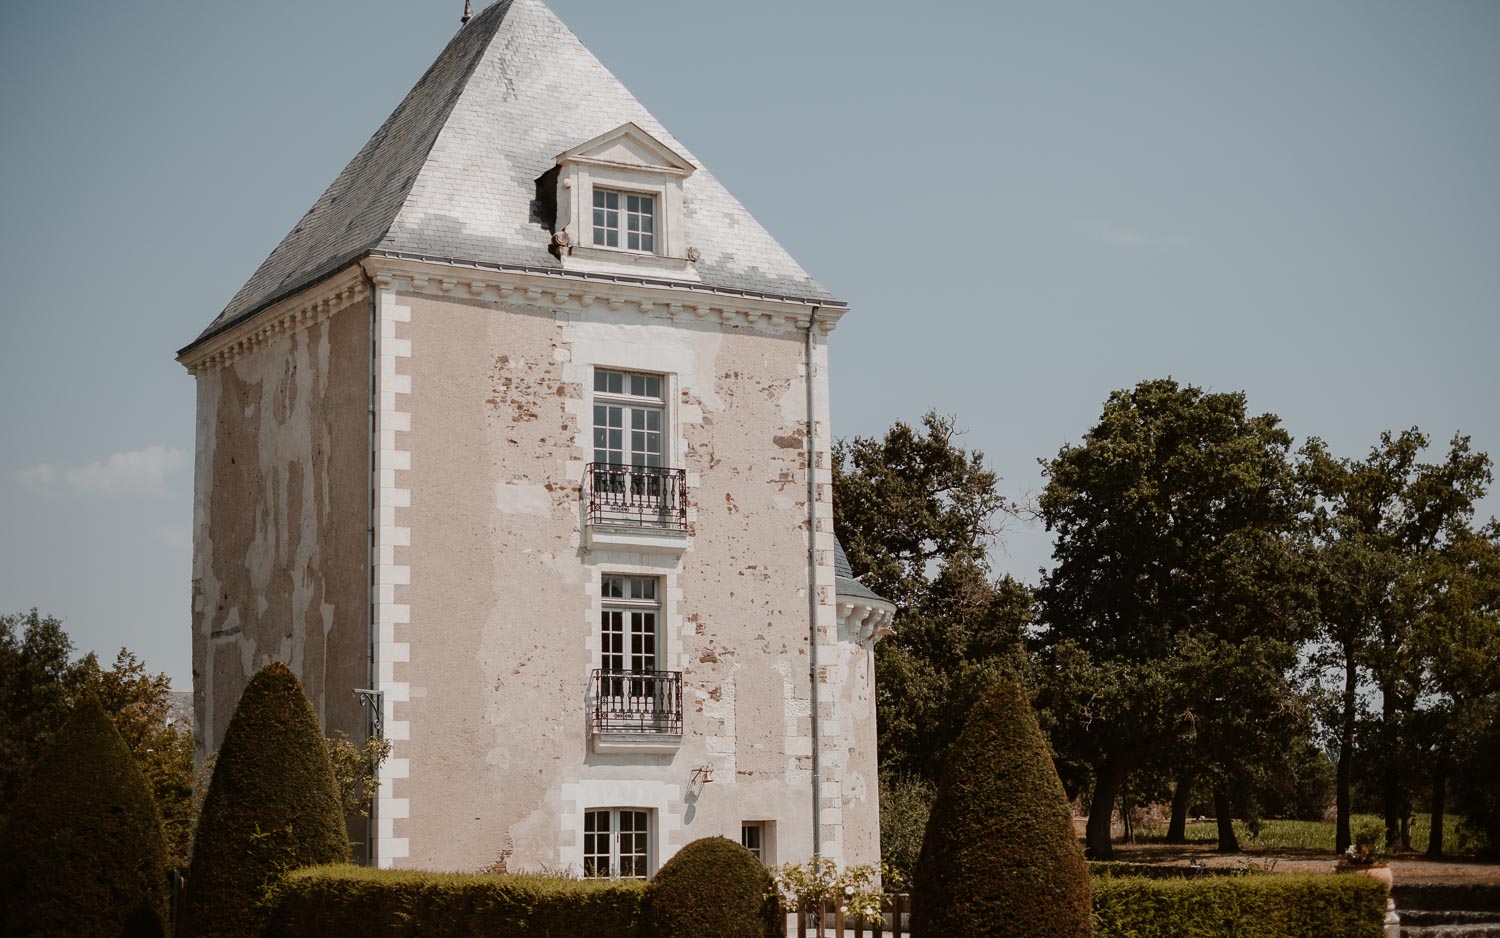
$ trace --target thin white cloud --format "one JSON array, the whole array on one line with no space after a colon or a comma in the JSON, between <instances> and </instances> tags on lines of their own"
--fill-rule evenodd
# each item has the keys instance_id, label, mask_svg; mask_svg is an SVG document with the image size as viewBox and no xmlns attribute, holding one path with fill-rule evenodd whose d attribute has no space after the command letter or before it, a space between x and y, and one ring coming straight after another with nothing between
<instances>
[{"instance_id":1,"label":"thin white cloud","mask_svg":"<svg viewBox=\"0 0 1500 938\"><path fill-rule=\"evenodd\" d=\"M1145 233L1111 223L1094 221L1085 223L1084 230L1089 235L1110 244L1142 248L1185 248L1191 246L1191 241L1185 237L1173 235L1164 236Z\"/></svg>"},{"instance_id":2,"label":"thin white cloud","mask_svg":"<svg viewBox=\"0 0 1500 938\"><path fill-rule=\"evenodd\" d=\"M43 463L14 472L14 479L33 494L45 496L83 495L161 495L166 493L166 477L187 465L188 457L184 450L153 445L140 450L113 453L105 460L81 466L71 467Z\"/></svg>"}]
</instances>

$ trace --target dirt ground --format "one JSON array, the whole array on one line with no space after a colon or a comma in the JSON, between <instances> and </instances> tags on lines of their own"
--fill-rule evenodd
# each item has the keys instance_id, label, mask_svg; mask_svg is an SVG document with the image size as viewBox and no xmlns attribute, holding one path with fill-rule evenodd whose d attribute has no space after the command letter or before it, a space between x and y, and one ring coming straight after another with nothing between
<instances>
[{"instance_id":1,"label":"dirt ground","mask_svg":"<svg viewBox=\"0 0 1500 938\"><path fill-rule=\"evenodd\" d=\"M1174 866L1186 866L1192 861L1216 867L1236 867L1249 863L1279 872L1333 873L1334 857L1328 853L1290 848L1267 848L1246 846L1240 854L1221 855L1215 852L1213 843L1197 843L1185 845L1138 844L1115 844L1113 860ZM1398 856L1389 861L1396 883L1451 884L1480 883L1500 884L1500 863L1458 858L1435 861L1419 856Z\"/></svg>"}]
</instances>

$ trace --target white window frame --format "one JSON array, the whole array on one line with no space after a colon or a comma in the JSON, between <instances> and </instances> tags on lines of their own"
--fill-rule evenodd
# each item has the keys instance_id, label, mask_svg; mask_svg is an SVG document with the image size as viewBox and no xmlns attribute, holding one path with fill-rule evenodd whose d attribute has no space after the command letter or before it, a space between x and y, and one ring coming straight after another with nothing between
<instances>
[{"instance_id":1,"label":"white window frame","mask_svg":"<svg viewBox=\"0 0 1500 938\"><path fill-rule=\"evenodd\" d=\"M586 809L584 813L584 832L582 876L586 879L647 879L655 873L656 839L656 820L654 811L644 807L627 806L623 807L595 807ZM621 852L620 848L622 821L626 814L643 816L645 820L645 836L646 844L643 857L645 869L639 875L621 876ZM588 828L589 820L602 815L608 818L609 831L604 835L608 837L608 854L589 853L589 838L599 836L599 832L589 833ZM607 870L601 874L596 866L590 871L590 857L606 856Z\"/></svg>"},{"instance_id":2,"label":"white window frame","mask_svg":"<svg viewBox=\"0 0 1500 938\"><path fill-rule=\"evenodd\" d=\"M663 626L665 580L659 576L604 571L600 573L599 588L600 607L598 668L605 670L606 645L604 616L613 613L619 613L626 618L622 622L622 645L621 656L626 666L615 670L626 672L634 670L629 666L635 654L629 646L631 632L629 619L630 613L641 612L653 613L651 636L652 650L651 658L654 665L648 671L663 671L666 658L663 646L664 631ZM628 592L632 580L651 581L654 585L654 599L637 599L630 597L609 597L605 595L607 581L618 578L626 582Z\"/></svg>"},{"instance_id":3,"label":"white window frame","mask_svg":"<svg viewBox=\"0 0 1500 938\"><path fill-rule=\"evenodd\" d=\"M660 415L660 468L671 468L674 461L675 442L671 432L670 410L668 406L672 383L670 375L644 371L596 366L593 371L590 414L593 437L591 441L592 462L609 462L598 458L600 447L596 439L599 428L597 407L622 407L622 459L631 459L618 464L627 466L651 464L634 462L635 450L632 445L633 417L636 412L654 411ZM659 380L660 397L631 394L631 379L635 377ZM622 375L622 391L618 393L597 390L600 375L617 374ZM606 438L604 450L611 449Z\"/></svg>"},{"instance_id":4,"label":"white window frame","mask_svg":"<svg viewBox=\"0 0 1500 938\"><path fill-rule=\"evenodd\" d=\"M739 845L751 852L760 863L768 863L769 859L766 854L765 830L766 826L765 821L740 821L739 826ZM751 839L746 835L754 830L754 847L746 842Z\"/></svg>"},{"instance_id":5,"label":"white window frame","mask_svg":"<svg viewBox=\"0 0 1500 938\"><path fill-rule=\"evenodd\" d=\"M588 243L593 247L602 250L617 250L635 254L656 255L663 241L660 235L662 194L659 190L647 190L607 186L591 186L589 233ZM596 214L601 211L614 211L617 216L617 225L613 228L599 225ZM650 200L651 206L649 214L631 211L629 205L632 198ZM650 231L630 231L631 216L651 219ZM599 196L616 196L619 203L614 209L597 205ZM651 247L630 247L629 240L633 234L641 239L650 238ZM617 241L614 246L600 240L601 233L615 232Z\"/></svg>"}]
</instances>

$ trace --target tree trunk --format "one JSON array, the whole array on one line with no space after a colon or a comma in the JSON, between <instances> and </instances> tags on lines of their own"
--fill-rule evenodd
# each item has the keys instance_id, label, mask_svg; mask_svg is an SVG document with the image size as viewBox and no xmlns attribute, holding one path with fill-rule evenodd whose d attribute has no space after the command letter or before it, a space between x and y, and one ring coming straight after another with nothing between
<instances>
[{"instance_id":1,"label":"tree trunk","mask_svg":"<svg viewBox=\"0 0 1500 938\"><path fill-rule=\"evenodd\" d=\"M1434 760L1431 784L1430 827L1429 844L1426 854L1428 858L1437 859L1442 858L1444 850L1443 838L1446 795L1447 756L1446 748L1440 748Z\"/></svg>"},{"instance_id":2,"label":"tree trunk","mask_svg":"<svg viewBox=\"0 0 1500 938\"><path fill-rule=\"evenodd\" d=\"M1216 781L1213 790L1213 797L1218 833L1217 853L1238 853L1240 849L1233 826L1227 783L1222 781Z\"/></svg>"},{"instance_id":3,"label":"tree trunk","mask_svg":"<svg viewBox=\"0 0 1500 938\"><path fill-rule=\"evenodd\" d=\"M1113 855L1110 833L1110 824L1118 794L1123 784L1125 772L1111 764L1095 767L1095 783L1087 822L1085 842L1086 854L1089 859L1104 860L1110 859Z\"/></svg>"},{"instance_id":4,"label":"tree trunk","mask_svg":"<svg viewBox=\"0 0 1500 938\"><path fill-rule=\"evenodd\" d=\"M1384 820L1386 847L1394 851L1400 844L1402 812L1395 734L1396 702L1393 688L1383 684L1381 688L1382 696L1381 731L1382 751L1380 755L1382 808Z\"/></svg>"},{"instance_id":5,"label":"tree trunk","mask_svg":"<svg viewBox=\"0 0 1500 938\"><path fill-rule=\"evenodd\" d=\"M1357 685L1357 669L1352 646L1344 647L1345 683L1341 703L1342 707L1339 737L1339 755L1336 772L1336 853L1342 854L1352 844L1351 823L1351 787L1356 711Z\"/></svg>"},{"instance_id":6,"label":"tree trunk","mask_svg":"<svg viewBox=\"0 0 1500 938\"><path fill-rule=\"evenodd\" d=\"M1174 844L1186 844L1185 828L1187 815L1190 806L1193 780L1191 774L1185 773L1177 778L1172 801L1170 820L1165 843Z\"/></svg>"},{"instance_id":7,"label":"tree trunk","mask_svg":"<svg viewBox=\"0 0 1500 938\"><path fill-rule=\"evenodd\" d=\"M1134 844L1134 829L1131 820L1129 794L1123 790L1123 785L1119 808L1122 825L1122 843Z\"/></svg>"}]
</instances>

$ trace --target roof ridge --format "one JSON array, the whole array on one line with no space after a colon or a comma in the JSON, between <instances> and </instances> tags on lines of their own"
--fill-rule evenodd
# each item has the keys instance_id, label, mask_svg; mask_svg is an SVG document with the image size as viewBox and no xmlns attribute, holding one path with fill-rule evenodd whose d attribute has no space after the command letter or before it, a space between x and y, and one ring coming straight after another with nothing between
<instances>
[{"instance_id":1,"label":"roof ridge","mask_svg":"<svg viewBox=\"0 0 1500 938\"><path fill-rule=\"evenodd\" d=\"M497 0L457 30L439 54L351 160L284 237L210 325L185 348L184 352L336 272L358 259L385 240L399 216L400 210L470 78L514 0ZM269 293L253 291L264 274L275 275L274 263L315 215L320 223L331 208L347 195L367 203L358 217L370 218L369 205L377 208L373 217L385 219L362 236L356 235L332 259L286 272ZM414 162L407 177L382 199L382 193L357 185L357 177L379 170L367 165L389 141L398 146L396 127L426 93L445 90L434 109L426 113L425 144L405 155ZM454 79L436 87L442 77L440 72L467 55ZM380 212L376 201L390 201L389 210ZM354 228L354 221L345 227L346 234ZM465 50L460 43L473 45Z\"/></svg>"}]
</instances>

